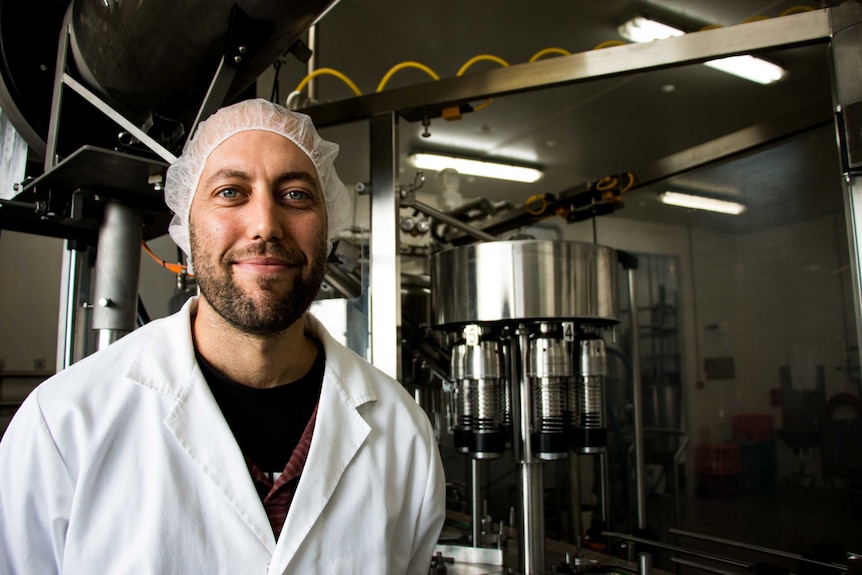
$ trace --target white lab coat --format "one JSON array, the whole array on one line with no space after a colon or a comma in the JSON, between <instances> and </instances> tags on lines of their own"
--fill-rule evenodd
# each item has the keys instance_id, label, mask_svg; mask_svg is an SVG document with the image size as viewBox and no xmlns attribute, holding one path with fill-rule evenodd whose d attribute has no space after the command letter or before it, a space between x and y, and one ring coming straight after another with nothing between
<instances>
[{"instance_id":1,"label":"white lab coat","mask_svg":"<svg viewBox=\"0 0 862 575\"><path fill-rule=\"evenodd\" d=\"M326 351L326 365L315 429L307 462L282 531L277 543L240 451L194 359L190 323L198 302L194 298L177 314L140 329L43 383L24 402L0 444L0 573L7 574L258 574L425 574L444 518L444 480L438 451L428 418L400 385L336 342L312 316L307 317L307 329L319 337Z\"/></svg>"}]
</instances>

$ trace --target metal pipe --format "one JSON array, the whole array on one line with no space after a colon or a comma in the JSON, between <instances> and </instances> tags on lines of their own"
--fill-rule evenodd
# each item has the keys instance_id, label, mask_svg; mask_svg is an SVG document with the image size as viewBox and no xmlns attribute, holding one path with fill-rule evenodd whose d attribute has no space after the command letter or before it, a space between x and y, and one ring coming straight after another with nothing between
<instances>
[{"instance_id":1,"label":"metal pipe","mask_svg":"<svg viewBox=\"0 0 862 575\"><path fill-rule=\"evenodd\" d=\"M682 554L694 556L713 561L724 563L746 569L752 564L724 557L671 545L652 540L616 532L602 532L602 536L607 537L613 537L636 543L638 543L671 551Z\"/></svg>"},{"instance_id":2,"label":"metal pipe","mask_svg":"<svg viewBox=\"0 0 862 575\"><path fill-rule=\"evenodd\" d=\"M702 570L719 575L738 575L737 572L718 568L687 560L673 557L671 561L680 565L686 566Z\"/></svg>"},{"instance_id":3,"label":"metal pipe","mask_svg":"<svg viewBox=\"0 0 862 575\"><path fill-rule=\"evenodd\" d=\"M67 241L67 249L63 252L61 278L61 295L59 315L59 329L57 347L56 369L58 372L70 366L74 361L74 350L75 328L77 312L77 307L79 255L77 250L69 249Z\"/></svg>"},{"instance_id":4,"label":"metal pipe","mask_svg":"<svg viewBox=\"0 0 862 575\"><path fill-rule=\"evenodd\" d=\"M410 206L434 219L451 226L481 241L498 241L497 237L477 229L467 224L433 208L421 202L415 200L410 202Z\"/></svg>"},{"instance_id":5,"label":"metal pipe","mask_svg":"<svg viewBox=\"0 0 862 575\"><path fill-rule=\"evenodd\" d=\"M103 349L136 327L139 270L140 264L142 228L142 216L140 211L116 201L108 201L105 206L104 218L100 229L96 262L95 275L94 297L96 301L93 310L93 327L98 333L97 349Z\"/></svg>"},{"instance_id":6,"label":"metal pipe","mask_svg":"<svg viewBox=\"0 0 862 575\"><path fill-rule=\"evenodd\" d=\"M652 557L650 553L644 552L640 552L638 555L638 575L651 575L652 571Z\"/></svg>"},{"instance_id":7,"label":"metal pipe","mask_svg":"<svg viewBox=\"0 0 862 575\"><path fill-rule=\"evenodd\" d=\"M599 453L600 480L601 492L601 506L602 520L605 526L609 526L610 520L609 500L610 496L609 485L609 480L608 459L607 450Z\"/></svg>"},{"instance_id":8,"label":"metal pipe","mask_svg":"<svg viewBox=\"0 0 862 575\"><path fill-rule=\"evenodd\" d=\"M481 547L481 528L482 516L481 477L480 460L475 458L471 458L471 487L472 543L473 547Z\"/></svg>"},{"instance_id":9,"label":"metal pipe","mask_svg":"<svg viewBox=\"0 0 862 575\"><path fill-rule=\"evenodd\" d=\"M780 557L801 561L820 566L846 571L848 566L834 563L826 563L810 559L798 554L786 552L778 550L711 536L682 530L673 528L668 531L673 534L712 542Z\"/></svg>"},{"instance_id":10,"label":"metal pipe","mask_svg":"<svg viewBox=\"0 0 862 575\"><path fill-rule=\"evenodd\" d=\"M673 461L674 465L673 472L674 487L675 507L675 517L677 525L682 525L681 499L680 484L678 473L680 463L685 454L686 449L689 442L689 438L688 434L685 434L674 456Z\"/></svg>"},{"instance_id":11,"label":"metal pipe","mask_svg":"<svg viewBox=\"0 0 862 575\"><path fill-rule=\"evenodd\" d=\"M399 211L398 195L396 191L398 172L398 132L397 117L393 112L372 117L370 128L370 140L372 189L370 201L371 213L370 262L369 280L372 363L379 369L396 379L400 379L400 340L398 336L401 314L401 300L398 215Z\"/></svg>"},{"instance_id":12,"label":"metal pipe","mask_svg":"<svg viewBox=\"0 0 862 575\"><path fill-rule=\"evenodd\" d=\"M308 30L308 47L311 53L311 54L307 62L307 74L310 75L317 69L317 47L318 43L317 26L313 24ZM310 102L315 102L317 99L317 80L313 78L307 83L307 95Z\"/></svg>"},{"instance_id":13,"label":"metal pipe","mask_svg":"<svg viewBox=\"0 0 862 575\"><path fill-rule=\"evenodd\" d=\"M631 354L633 389L633 403L635 434L635 460L638 527L643 530L647 526L644 469L644 441L642 391L642 384L640 366L639 343L639 328L637 306L636 275L636 268L630 268L628 273L629 301L630 299Z\"/></svg>"},{"instance_id":14,"label":"metal pipe","mask_svg":"<svg viewBox=\"0 0 862 575\"><path fill-rule=\"evenodd\" d=\"M525 575L537 575L544 572L544 534L543 483L542 465L533 455L530 439L532 408L532 392L529 379L526 375L527 358L529 343L527 331L521 325L518 332L521 360L521 368L519 376L520 410L519 432L520 436L519 440L523 449L520 465L521 499L520 537L523 548L521 554L521 566Z\"/></svg>"}]
</instances>

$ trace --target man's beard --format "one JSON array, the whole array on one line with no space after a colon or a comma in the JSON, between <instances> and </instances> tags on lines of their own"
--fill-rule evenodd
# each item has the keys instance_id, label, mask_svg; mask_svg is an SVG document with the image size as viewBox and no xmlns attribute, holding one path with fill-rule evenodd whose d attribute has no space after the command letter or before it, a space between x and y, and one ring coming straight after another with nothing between
<instances>
[{"instance_id":1,"label":"man's beard","mask_svg":"<svg viewBox=\"0 0 862 575\"><path fill-rule=\"evenodd\" d=\"M212 261L203 247L198 244L194 229L190 225L190 241L196 280L203 296L214 310L229 323L243 332L254 335L272 335L282 332L297 321L308 308L316 296L325 273L327 253L325 239L321 238L315 247L311 263L307 270L304 266L309 260L302 251L295 247L287 248L275 241L261 242L247 249L235 252L231 250L226 253L223 261ZM248 256L269 256L278 258L300 267L301 272L296 277L292 286L281 295L272 291L284 279L275 275L262 277L258 288L264 293L258 304L236 284L230 262Z\"/></svg>"}]
</instances>

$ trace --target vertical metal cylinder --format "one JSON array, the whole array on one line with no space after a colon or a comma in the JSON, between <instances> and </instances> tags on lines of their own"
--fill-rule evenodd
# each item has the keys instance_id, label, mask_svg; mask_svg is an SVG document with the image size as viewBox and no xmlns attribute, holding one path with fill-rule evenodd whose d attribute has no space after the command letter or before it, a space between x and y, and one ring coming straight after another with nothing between
<instances>
[{"instance_id":1,"label":"vertical metal cylinder","mask_svg":"<svg viewBox=\"0 0 862 575\"><path fill-rule=\"evenodd\" d=\"M542 463L534 458L530 439L532 415L533 411L531 383L523 368L528 364L529 339L525 329L522 325L519 329L519 344L522 368L519 386L520 414L518 443L522 448L522 458L520 462L521 506L519 548L523 572L527 575L538 575L544 571L544 523Z\"/></svg>"},{"instance_id":2,"label":"vertical metal cylinder","mask_svg":"<svg viewBox=\"0 0 862 575\"><path fill-rule=\"evenodd\" d=\"M628 276L630 319L631 339L631 354L633 385L633 402L635 437L635 456L638 527L643 530L647 526L646 509L644 468L643 417L642 383L640 365L639 340L639 326L637 304L636 275L636 268L627 270Z\"/></svg>"},{"instance_id":3,"label":"vertical metal cylinder","mask_svg":"<svg viewBox=\"0 0 862 575\"><path fill-rule=\"evenodd\" d=\"M471 468L471 495L472 543L473 547L481 547L482 508L481 471L481 460L473 458Z\"/></svg>"},{"instance_id":4,"label":"vertical metal cylinder","mask_svg":"<svg viewBox=\"0 0 862 575\"><path fill-rule=\"evenodd\" d=\"M607 445L607 431L605 427L604 406L604 381L607 373L605 345L603 340L595 334L587 334L578 341L578 370L576 391L577 401L575 426L569 430L573 450L583 453L595 453L603 451Z\"/></svg>"},{"instance_id":5,"label":"vertical metal cylinder","mask_svg":"<svg viewBox=\"0 0 862 575\"><path fill-rule=\"evenodd\" d=\"M56 365L56 371L60 371L71 365L74 361L74 342L76 322L78 308L79 260L78 251L73 249L65 249L63 256L61 278L61 295L58 339Z\"/></svg>"},{"instance_id":6,"label":"vertical metal cylinder","mask_svg":"<svg viewBox=\"0 0 862 575\"><path fill-rule=\"evenodd\" d=\"M638 575L651 575L652 567L652 557L650 553L644 552L639 552L638 555Z\"/></svg>"},{"instance_id":7,"label":"vertical metal cylinder","mask_svg":"<svg viewBox=\"0 0 862 575\"><path fill-rule=\"evenodd\" d=\"M499 342L488 337L456 345L452 355L451 374L455 383L456 403L456 428L459 432L456 438L456 447L467 451L474 457L482 459L499 457L505 449L504 422L504 376L503 363Z\"/></svg>"},{"instance_id":8,"label":"vertical metal cylinder","mask_svg":"<svg viewBox=\"0 0 862 575\"><path fill-rule=\"evenodd\" d=\"M570 352L565 342L558 335L558 327L544 322L540 327L540 332L530 340L527 374L532 388L533 396L531 439L534 455L541 459L550 460L563 458L567 456L569 448L565 432L570 415L568 392L573 383L573 372Z\"/></svg>"},{"instance_id":9,"label":"vertical metal cylinder","mask_svg":"<svg viewBox=\"0 0 862 575\"><path fill-rule=\"evenodd\" d=\"M110 201L105 204L104 215L99 235L95 272L93 327L97 333L97 348L101 350L135 328L136 322L140 257L141 253L142 219L140 211L119 202Z\"/></svg>"}]
</instances>

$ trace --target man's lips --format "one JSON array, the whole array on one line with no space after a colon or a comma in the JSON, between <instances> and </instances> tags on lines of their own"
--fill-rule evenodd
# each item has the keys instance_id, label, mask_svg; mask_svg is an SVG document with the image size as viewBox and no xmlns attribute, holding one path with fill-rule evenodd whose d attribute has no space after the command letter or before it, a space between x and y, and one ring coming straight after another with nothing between
<instances>
[{"instance_id":1,"label":"man's lips","mask_svg":"<svg viewBox=\"0 0 862 575\"><path fill-rule=\"evenodd\" d=\"M270 273L276 273L292 267L296 267L300 264L279 258L271 257L254 257L233 262L234 266L246 270Z\"/></svg>"}]
</instances>

